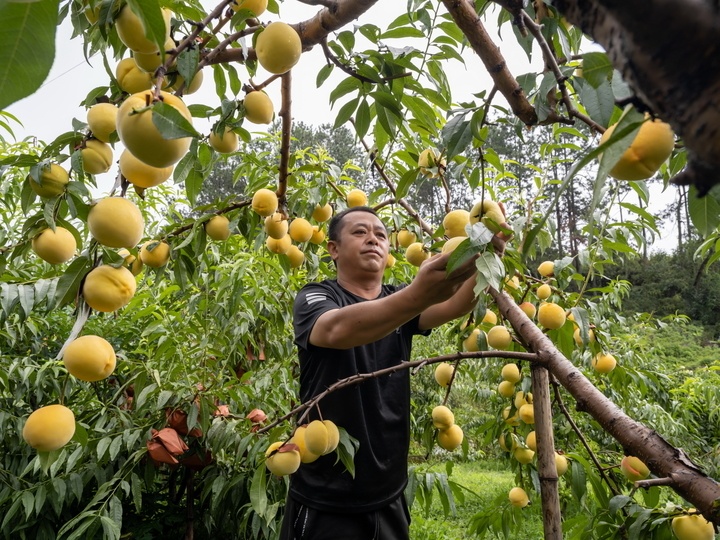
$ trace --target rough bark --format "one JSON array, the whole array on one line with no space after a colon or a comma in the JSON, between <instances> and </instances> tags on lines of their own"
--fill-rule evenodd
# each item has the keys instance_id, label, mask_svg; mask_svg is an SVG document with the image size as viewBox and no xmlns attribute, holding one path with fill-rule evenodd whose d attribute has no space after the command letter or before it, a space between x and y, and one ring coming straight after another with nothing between
<instances>
[{"instance_id":1,"label":"rough bark","mask_svg":"<svg viewBox=\"0 0 720 540\"><path fill-rule=\"evenodd\" d=\"M537 124L538 118L534 108L527 99L522 89L508 67L506 62L497 45L495 45L486 30L472 3L467 0L443 0L443 3L455 22L467 38L476 54L480 57L487 71L496 86L506 99L517 117L527 125Z\"/></svg>"},{"instance_id":2,"label":"rough bark","mask_svg":"<svg viewBox=\"0 0 720 540\"><path fill-rule=\"evenodd\" d=\"M322 41L332 32L344 26L357 18L371 8L378 0L338 0L329 7L322 9L312 18L306 21L294 25L302 40L304 50L311 48Z\"/></svg>"},{"instance_id":3,"label":"rough bark","mask_svg":"<svg viewBox=\"0 0 720 540\"><path fill-rule=\"evenodd\" d=\"M668 479L671 488L701 511L708 520L720 525L720 508L715 508L713 502L720 497L720 484L708 476L680 449L672 446L653 430L629 417L602 393L557 349L549 338L529 319L508 294L490 288L490 293L496 302L502 315L509 321L527 349L537 354L537 362L555 376L558 381L575 399L579 411L590 414L602 428L620 443L627 455L633 455L645 462L655 476Z\"/></svg>"},{"instance_id":4,"label":"rough bark","mask_svg":"<svg viewBox=\"0 0 720 540\"><path fill-rule=\"evenodd\" d=\"M635 94L639 102L670 124L683 141L688 151L688 166L672 180L678 184L695 185L702 196L720 180L720 4L713 0L557 0L552 3L572 23L578 26L606 49L608 56Z\"/></svg>"}]
</instances>

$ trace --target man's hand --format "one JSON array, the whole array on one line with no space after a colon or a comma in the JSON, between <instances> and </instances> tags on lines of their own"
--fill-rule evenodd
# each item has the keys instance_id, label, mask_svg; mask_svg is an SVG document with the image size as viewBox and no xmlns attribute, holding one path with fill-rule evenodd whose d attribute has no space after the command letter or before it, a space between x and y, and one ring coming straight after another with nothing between
<instances>
[{"instance_id":1,"label":"man's hand","mask_svg":"<svg viewBox=\"0 0 720 540\"><path fill-rule=\"evenodd\" d=\"M433 256L422 263L415 278L409 287L424 305L430 306L444 301L452 297L466 281L475 275L476 271L475 263L477 256L471 258L456 268L448 275L447 270L447 265L451 252Z\"/></svg>"}]
</instances>

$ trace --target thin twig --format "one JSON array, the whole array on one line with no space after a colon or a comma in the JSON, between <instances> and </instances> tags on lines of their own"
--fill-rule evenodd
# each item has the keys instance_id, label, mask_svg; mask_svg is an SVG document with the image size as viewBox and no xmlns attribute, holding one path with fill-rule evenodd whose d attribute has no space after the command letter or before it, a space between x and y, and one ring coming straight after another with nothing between
<instances>
[{"instance_id":1,"label":"thin twig","mask_svg":"<svg viewBox=\"0 0 720 540\"><path fill-rule=\"evenodd\" d=\"M263 83L255 84L251 77L249 80L249 85L255 90L262 90L270 84L279 78L283 77L283 74L273 74L267 79Z\"/></svg>"},{"instance_id":2,"label":"thin twig","mask_svg":"<svg viewBox=\"0 0 720 540\"><path fill-rule=\"evenodd\" d=\"M567 78L562 72L559 67L557 59L552 49L542 34L541 30L542 26L538 24L524 11L522 11L522 17L526 26L529 30L540 46L547 68L551 70L556 79L558 87L561 93L563 102L570 118L565 118L559 115L554 110L544 122L550 122L573 123L571 119L574 117L585 123L594 130L600 133L604 132L605 128L593 120L588 116L578 111L571 100L566 83Z\"/></svg>"},{"instance_id":3,"label":"thin twig","mask_svg":"<svg viewBox=\"0 0 720 540\"><path fill-rule=\"evenodd\" d=\"M291 109L292 101L291 88L292 80L290 70L282 75L282 83L281 87L282 103L279 115L282 121L280 157L278 184L277 192L280 208L286 209L286 198L290 148L290 144L292 124ZM284 210L282 214L288 214Z\"/></svg>"},{"instance_id":4,"label":"thin twig","mask_svg":"<svg viewBox=\"0 0 720 540\"><path fill-rule=\"evenodd\" d=\"M654 486L671 486L675 484L675 480L670 477L660 477L662 478L657 478L635 481L634 484L635 487L643 489L648 489Z\"/></svg>"},{"instance_id":5,"label":"thin twig","mask_svg":"<svg viewBox=\"0 0 720 540\"><path fill-rule=\"evenodd\" d=\"M434 232L431 226L424 221L416 210L403 198L399 198L395 197L395 202L404 208L413 219L419 224L423 231L427 233L431 238L434 237ZM376 158L372 160L372 165L381 177L386 185L394 196L397 194L397 189L394 183L387 175ZM372 150L362 137L360 141L366 151L370 155L372 155ZM355 126L355 122L351 119L351 123Z\"/></svg>"},{"instance_id":6,"label":"thin twig","mask_svg":"<svg viewBox=\"0 0 720 540\"><path fill-rule=\"evenodd\" d=\"M555 398L555 401L573 430L580 440L601 476L610 489L614 496L621 494L620 493L616 486L606 474L597 457L590 447L582 432L574 421L565 405L559 390L559 385L556 379L552 377L551 382L553 386Z\"/></svg>"},{"instance_id":7,"label":"thin twig","mask_svg":"<svg viewBox=\"0 0 720 540\"><path fill-rule=\"evenodd\" d=\"M360 74L354 69L340 61L334 53L330 49L325 38L320 43L320 44L327 60L349 75L363 82L374 84L380 84L392 80L409 76L410 74L406 72L389 77L385 77L377 79L372 79Z\"/></svg>"},{"instance_id":8,"label":"thin twig","mask_svg":"<svg viewBox=\"0 0 720 540\"><path fill-rule=\"evenodd\" d=\"M251 199L245 199L233 203L208 215L208 220L215 215L221 215L240 208L251 205ZM179 235L190 230L194 227L196 222L193 222L167 233L164 238L168 239Z\"/></svg>"},{"instance_id":9,"label":"thin twig","mask_svg":"<svg viewBox=\"0 0 720 540\"><path fill-rule=\"evenodd\" d=\"M196 39L202 30L208 26L213 19L220 18L224 9L234 0L223 0L199 23L193 23L194 29L173 49L173 53L166 56L164 64L157 69L154 75L156 79L156 92L162 87L162 82L173 63L182 51L189 48L191 44L194 44Z\"/></svg>"},{"instance_id":10,"label":"thin twig","mask_svg":"<svg viewBox=\"0 0 720 540\"><path fill-rule=\"evenodd\" d=\"M266 432L300 412L304 411L297 421L300 425L312 409L327 395L343 388L355 385L368 380L404 370L442 362L455 361L474 358L502 358L520 360L532 362L537 358L537 354L524 352L491 350L493 351L466 352L451 354L408 362L403 362L394 366L368 373L359 373L337 381L309 400L301 404L270 424L259 429L258 433Z\"/></svg>"}]
</instances>

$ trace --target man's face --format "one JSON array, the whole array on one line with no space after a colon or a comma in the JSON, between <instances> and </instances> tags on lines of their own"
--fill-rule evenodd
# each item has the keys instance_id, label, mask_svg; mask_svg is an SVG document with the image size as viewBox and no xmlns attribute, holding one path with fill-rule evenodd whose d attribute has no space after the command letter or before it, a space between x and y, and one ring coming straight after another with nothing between
<instances>
[{"instance_id":1,"label":"man's face","mask_svg":"<svg viewBox=\"0 0 720 540\"><path fill-rule=\"evenodd\" d=\"M385 268L389 247L388 235L385 227L378 217L368 212L357 211L347 214L342 220L339 238L338 242L328 241L328 249L337 267L345 272L367 272L382 273Z\"/></svg>"}]
</instances>

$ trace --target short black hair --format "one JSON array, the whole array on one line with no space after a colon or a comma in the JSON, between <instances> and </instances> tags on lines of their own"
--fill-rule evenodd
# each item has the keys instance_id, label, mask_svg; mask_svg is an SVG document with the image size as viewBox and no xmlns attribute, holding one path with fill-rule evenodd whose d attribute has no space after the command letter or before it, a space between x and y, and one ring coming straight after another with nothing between
<instances>
[{"instance_id":1,"label":"short black hair","mask_svg":"<svg viewBox=\"0 0 720 540\"><path fill-rule=\"evenodd\" d=\"M329 224L328 229L328 238L330 241L339 242L343 219L349 214L355 212L366 212L372 214L380 219L376 211L368 206L354 206L346 209L335 215L334 215Z\"/></svg>"}]
</instances>

